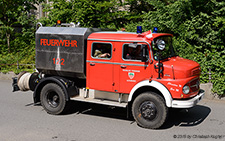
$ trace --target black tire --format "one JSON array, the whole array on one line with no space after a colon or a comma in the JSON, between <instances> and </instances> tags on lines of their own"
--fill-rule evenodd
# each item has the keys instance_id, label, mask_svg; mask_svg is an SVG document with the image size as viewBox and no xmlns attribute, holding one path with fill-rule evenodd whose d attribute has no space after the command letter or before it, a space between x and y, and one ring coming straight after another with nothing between
<instances>
[{"instance_id":1,"label":"black tire","mask_svg":"<svg viewBox=\"0 0 225 141\"><path fill-rule=\"evenodd\" d=\"M54 83L48 83L50 84L46 84L43 88L40 95L41 104L47 113L55 115L61 114L65 111L66 107L67 100L66 102L65 94L62 88L58 85Z\"/></svg>"},{"instance_id":2,"label":"black tire","mask_svg":"<svg viewBox=\"0 0 225 141\"><path fill-rule=\"evenodd\" d=\"M143 93L138 96L137 96L132 105L132 113L134 118L139 126L146 128L152 129L156 129L161 127L165 122L168 116L168 109L166 105L165 104L164 99L160 96L153 92L147 92Z\"/></svg>"}]
</instances>

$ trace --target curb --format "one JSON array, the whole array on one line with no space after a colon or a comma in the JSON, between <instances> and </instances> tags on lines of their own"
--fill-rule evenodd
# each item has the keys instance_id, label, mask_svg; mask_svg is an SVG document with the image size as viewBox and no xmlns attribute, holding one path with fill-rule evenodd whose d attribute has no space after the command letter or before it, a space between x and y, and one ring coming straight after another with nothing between
<instances>
[{"instance_id":1,"label":"curb","mask_svg":"<svg viewBox=\"0 0 225 141\"><path fill-rule=\"evenodd\" d=\"M0 72L0 80L12 80L12 78L18 76L13 72L4 73Z\"/></svg>"},{"instance_id":2,"label":"curb","mask_svg":"<svg viewBox=\"0 0 225 141\"><path fill-rule=\"evenodd\" d=\"M220 100L225 101L225 96L221 98L216 94L212 93L211 89L213 88L213 84L211 83L203 83L205 84L200 84L200 89L202 89L206 92L205 93L204 99L213 100ZM12 80L12 78L18 76L13 72L4 73L0 72L0 80Z\"/></svg>"},{"instance_id":3,"label":"curb","mask_svg":"<svg viewBox=\"0 0 225 141\"><path fill-rule=\"evenodd\" d=\"M210 90L213 88L213 84L211 83L202 83L204 84L200 84L200 89L203 89L205 92L204 98L210 100L220 100L225 101L225 96L221 97L220 97L215 93L214 93Z\"/></svg>"}]
</instances>

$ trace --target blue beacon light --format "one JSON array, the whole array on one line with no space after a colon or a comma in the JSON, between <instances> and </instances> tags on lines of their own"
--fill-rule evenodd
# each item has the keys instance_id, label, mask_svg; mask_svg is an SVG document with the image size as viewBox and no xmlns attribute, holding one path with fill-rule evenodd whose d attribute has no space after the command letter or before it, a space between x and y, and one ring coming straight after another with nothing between
<instances>
[{"instance_id":1,"label":"blue beacon light","mask_svg":"<svg viewBox=\"0 0 225 141\"><path fill-rule=\"evenodd\" d=\"M153 33L157 33L158 29L159 28L155 27L153 29Z\"/></svg>"},{"instance_id":2,"label":"blue beacon light","mask_svg":"<svg viewBox=\"0 0 225 141\"><path fill-rule=\"evenodd\" d=\"M137 26L137 33L140 34L142 33L142 26Z\"/></svg>"}]
</instances>

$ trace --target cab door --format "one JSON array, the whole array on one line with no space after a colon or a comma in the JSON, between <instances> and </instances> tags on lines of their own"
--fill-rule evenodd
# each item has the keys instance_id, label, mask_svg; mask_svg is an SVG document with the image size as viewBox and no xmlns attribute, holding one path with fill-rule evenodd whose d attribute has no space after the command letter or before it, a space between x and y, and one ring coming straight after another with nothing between
<instances>
[{"instance_id":1,"label":"cab door","mask_svg":"<svg viewBox=\"0 0 225 141\"><path fill-rule=\"evenodd\" d=\"M144 45L142 44L131 45L130 43L124 43L122 47L123 50L122 55L121 64L118 66L120 78L119 76L119 93L130 93L131 89L138 83L144 80L146 80L150 78L151 74L150 68L151 66L148 60L149 59L143 60L143 51L146 53L147 53L146 57L149 58L148 55L147 46L146 49L145 47L146 51L143 50Z\"/></svg>"},{"instance_id":2,"label":"cab door","mask_svg":"<svg viewBox=\"0 0 225 141\"><path fill-rule=\"evenodd\" d=\"M112 91L113 89L113 63L112 44L108 42L93 42L88 44L89 49L88 47L87 62L87 87L90 87L88 88L102 91Z\"/></svg>"}]
</instances>

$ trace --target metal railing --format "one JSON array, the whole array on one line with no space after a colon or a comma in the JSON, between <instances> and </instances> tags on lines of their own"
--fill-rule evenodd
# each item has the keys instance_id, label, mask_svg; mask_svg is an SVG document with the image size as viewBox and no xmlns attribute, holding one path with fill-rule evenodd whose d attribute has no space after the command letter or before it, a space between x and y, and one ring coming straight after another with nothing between
<instances>
[{"instance_id":1,"label":"metal railing","mask_svg":"<svg viewBox=\"0 0 225 141\"><path fill-rule=\"evenodd\" d=\"M17 69L20 69L20 66L31 66L35 72L35 64L20 64L17 60L17 63L11 64L0 64L0 69L2 65L3 66L16 66Z\"/></svg>"},{"instance_id":2,"label":"metal railing","mask_svg":"<svg viewBox=\"0 0 225 141\"><path fill-rule=\"evenodd\" d=\"M211 69L210 67L208 72L201 72L201 74L207 74L209 79L208 83L211 83L212 81L212 74Z\"/></svg>"}]
</instances>

